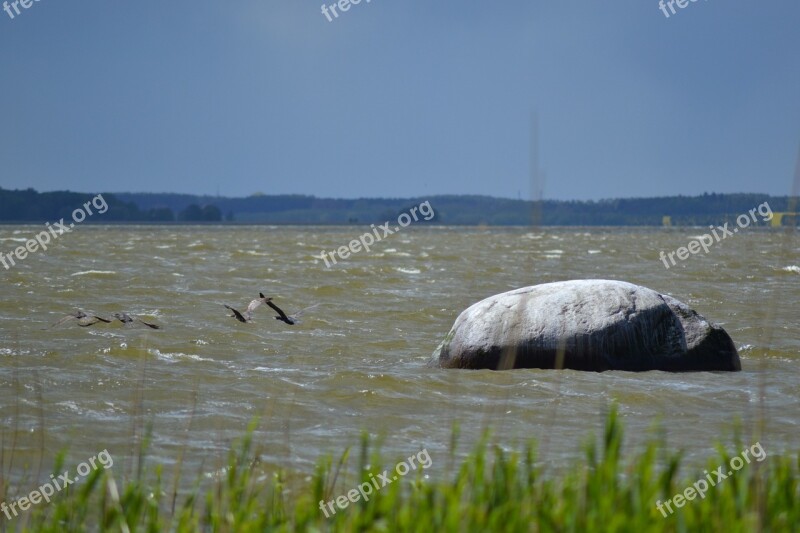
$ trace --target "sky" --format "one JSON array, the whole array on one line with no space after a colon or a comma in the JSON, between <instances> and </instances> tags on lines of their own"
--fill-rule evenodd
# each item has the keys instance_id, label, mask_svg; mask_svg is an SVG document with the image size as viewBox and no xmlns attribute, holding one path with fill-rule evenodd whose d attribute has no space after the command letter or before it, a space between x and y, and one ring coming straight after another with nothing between
<instances>
[{"instance_id":1,"label":"sky","mask_svg":"<svg viewBox=\"0 0 800 533\"><path fill-rule=\"evenodd\" d=\"M240 196L255 194L309 194L321 197L421 197L438 194L473 194L526 199L532 195L531 114L539 116L539 167L544 172L543 197L550 199L591 199L743 192L789 194L800 140L800 1L696 0L666 17L657 0L511 0L499 2L364 0L328 20L319 0L185 0L124 2L111 0L37 0L19 13L0 11L0 187L91 192L172 192Z\"/></svg>"}]
</instances>

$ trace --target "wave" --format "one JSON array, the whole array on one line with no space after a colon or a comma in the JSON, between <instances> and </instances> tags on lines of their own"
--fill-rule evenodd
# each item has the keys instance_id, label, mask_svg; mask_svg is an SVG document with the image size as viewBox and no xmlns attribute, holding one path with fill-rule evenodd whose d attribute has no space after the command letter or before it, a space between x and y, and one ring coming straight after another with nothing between
<instances>
[{"instance_id":1,"label":"wave","mask_svg":"<svg viewBox=\"0 0 800 533\"><path fill-rule=\"evenodd\" d=\"M86 271L81 271L71 274L71 276L79 276L90 275L94 276L94 275L98 276L107 275L115 275L118 273L115 271L109 271L91 270Z\"/></svg>"}]
</instances>

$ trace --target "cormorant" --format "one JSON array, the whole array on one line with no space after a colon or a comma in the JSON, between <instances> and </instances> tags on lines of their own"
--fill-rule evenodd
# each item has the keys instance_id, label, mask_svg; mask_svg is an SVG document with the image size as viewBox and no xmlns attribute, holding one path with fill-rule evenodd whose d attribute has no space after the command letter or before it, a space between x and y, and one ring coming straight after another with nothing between
<instances>
[{"instance_id":1,"label":"cormorant","mask_svg":"<svg viewBox=\"0 0 800 533\"><path fill-rule=\"evenodd\" d=\"M90 315L77 308L74 312L64 317L52 325L51 327L55 327L71 320L77 320L78 325L82 327L88 327L98 322L111 323L112 321L93 314Z\"/></svg>"},{"instance_id":2,"label":"cormorant","mask_svg":"<svg viewBox=\"0 0 800 533\"><path fill-rule=\"evenodd\" d=\"M115 313L114 316L121 322L126 325L130 325L134 324L138 322L152 329L162 329L158 325L147 322L136 317L132 317L126 313Z\"/></svg>"},{"instance_id":3,"label":"cormorant","mask_svg":"<svg viewBox=\"0 0 800 533\"><path fill-rule=\"evenodd\" d=\"M227 304L223 304L223 306L234 313L230 316L235 318L242 323L248 323L252 321L252 313L260 306L272 299L264 296L263 293L259 293L260 298L251 301L244 313L240 312Z\"/></svg>"},{"instance_id":4,"label":"cormorant","mask_svg":"<svg viewBox=\"0 0 800 533\"><path fill-rule=\"evenodd\" d=\"M292 315L287 316L285 312L272 302L272 298L267 298L265 303L279 314L274 318L283 322L289 325L293 325L297 323L300 316L305 312L309 310L318 306L320 304L315 304L298 311Z\"/></svg>"}]
</instances>

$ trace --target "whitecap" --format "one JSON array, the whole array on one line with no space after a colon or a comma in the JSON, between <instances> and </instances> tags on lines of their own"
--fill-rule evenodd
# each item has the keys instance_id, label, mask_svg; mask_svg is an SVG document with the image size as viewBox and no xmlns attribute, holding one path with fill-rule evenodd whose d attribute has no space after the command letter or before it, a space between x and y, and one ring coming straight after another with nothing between
<instances>
[{"instance_id":1,"label":"whitecap","mask_svg":"<svg viewBox=\"0 0 800 533\"><path fill-rule=\"evenodd\" d=\"M175 362L180 359L187 359L195 361L213 361L213 359L203 358L195 354L188 354L180 352L170 352L164 353L157 349L151 349L147 351L153 355L165 361L171 362Z\"/></svg>"},{"instance_id":2,"label":"whitecap","mask_svg":"<svg viewBox=\"0 0 800 533\"><path fill-rule=\"evenodd\" d=\"M784 267L781 270L788 272L792 272L800 274L800 267L796 265L792 265Z\"/></svg>"},{"instance_id":3,"label":"whitecap","mask_svg":"<svg viewBox=\"0 0 800 533\"><path fill-rule=\"evenodd\" d=\"M396 270L399 272L409 274L418 274L422 272L419 269L398 267Z\"/></svg>"},{"instance_id":4,"label":"whitecap","mask_svg":"<svg viewBox=\"0 0 800 533\"><path fill-rule=\"evenodd\" d=\"M62 401L64 402L59 402L55 405L57 405L65 407L70 410L77 413L83 413L84 411L73 401Z\"/></svg>"},{"instance_id":5,"label":"whitecap","mask_svg":"<svg viewBox=\"0 0 800 533\"><path fill-rule=\"evenodd\" d=\"M115 275L118 273L115 271L109 271L91 270L86 271L81 271L71 274L71 276L96 275Z\"/></svg>"},{"instance_id":6,"label":"whitecap","mask_svg":"<svg viewBox=\"0 0 800 533\"><path fill-rule=\"evenodd\" d=\"M292 372L292 369L278 368L259 366L258 366L253 369L254 371L265 372L279 373L282 372Z\"/></svg>"}]
</instances>

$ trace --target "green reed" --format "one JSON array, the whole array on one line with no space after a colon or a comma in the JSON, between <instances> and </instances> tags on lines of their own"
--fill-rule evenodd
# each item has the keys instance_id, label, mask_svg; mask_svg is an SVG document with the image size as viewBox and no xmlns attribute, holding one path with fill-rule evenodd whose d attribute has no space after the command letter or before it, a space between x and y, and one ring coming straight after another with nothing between
<instances>
[{"instance_id":1,"label":"green reed","mask_svg":"<svg viewBox=\"0 0 800 533\"><path fill-rule=\"evenodd\" d=\"M614 408L609 414L601 443L587 444L584 457L560 474L544 475L537 463L534 448L529 445L520 453L510 453L490 444L486 435L464 461L455 460L455 436L449 458L454 470L439 480L425 480L421 470L372 493L368 502L358 501L327 519L320 510L319 502L345 493L388 465L370 445L368 437L362 437L357 479L345 479L341 470L348 460L349 451L334 465L330 457L322 458L311 478L264 467L252 445L253 424L238 444L232 446L225 468L210 482L197 481L191 491L178 494L176 478L164 483L162 468L142 453L145 472L152 474L148 483L140 476L122 483L113 477L113 470L96 470L79 485L63 490L49 504L37 506L26 516L0 522L0 529L51 532L94 531L202 531L225 532L298 531L413 531L426 532L507 531L644 532L677 531L796 531L800 524L800 452L793 458L770 455L762 462L749 464L723 483L709 489L704 498L690 501L665 518L655 504L672 496L703 476L698 470L679 480L680 453L668 452L660 441L651 441L639 455L630 458L622 455L623 431ZM730 455L720 446L718 456L708 459L708 472L729 461Z\"/></svg>"}]
</instances>

